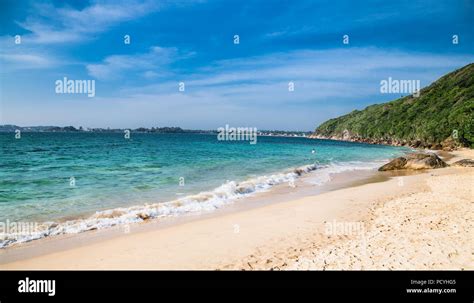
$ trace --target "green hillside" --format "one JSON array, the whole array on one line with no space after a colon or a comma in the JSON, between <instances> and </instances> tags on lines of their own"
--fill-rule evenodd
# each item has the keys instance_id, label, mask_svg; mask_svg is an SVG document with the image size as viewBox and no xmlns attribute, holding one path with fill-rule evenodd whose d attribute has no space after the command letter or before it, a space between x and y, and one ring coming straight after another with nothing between
<instances>
[{"instance_id":1,"label":"green hillside","mask_svg":"<svg viewBox=\"0 0 474 303\"><path fill-rule=\"evenodd\" d=\"M316 129L314 137L338 139L375 143L383 143L397 145L408 145L418 147L439 148L449 146L469 146L474 149L474 62L464 67L448 74L439 79L428 87L422 89L419 97L408 96L387 103L371 105L361 111L356 110L346 115L326 121Z\"/></svg>"}]
</instances>

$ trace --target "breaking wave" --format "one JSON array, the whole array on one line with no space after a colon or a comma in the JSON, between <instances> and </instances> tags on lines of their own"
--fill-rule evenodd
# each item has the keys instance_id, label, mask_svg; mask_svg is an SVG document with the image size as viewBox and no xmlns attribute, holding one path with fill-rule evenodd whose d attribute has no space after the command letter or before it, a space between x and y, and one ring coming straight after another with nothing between
<instances>
[{"instance_id":1,"label":"breaking wave","mask_svg":"<svg viewBox=\"0 0 474 303\"><path fill-rule=\"evenodd\" d=\"M299 177L317 170L319 172L308 175L307 182L316 185L321 185L331 180L331 174L338 173L349 170L372 169L378 166L378 163L348 162L337 164L323 165L313 164L300 167L288 171L267 176L262 176L239 182L232 181L225 183L211 191L206 191L167 202L140 205L99 211L85 219L70 220L63 222L47 222L38 224L34 232L0 233L0 249L16 243L20 243L55 235L79 233L90 230L102 229L118 225L124 225L162 217L176 216L188 213L195 213L211 211L232 203L236 200L256 193L265 191L278 184L293 182Z\"/></svg>"}]
</instances>

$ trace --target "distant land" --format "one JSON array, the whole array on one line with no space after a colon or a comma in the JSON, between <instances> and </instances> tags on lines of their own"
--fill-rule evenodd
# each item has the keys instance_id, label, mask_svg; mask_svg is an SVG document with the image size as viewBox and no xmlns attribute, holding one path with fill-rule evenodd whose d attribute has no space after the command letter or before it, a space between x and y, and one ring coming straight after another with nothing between
<instances>
[{"instance_id":1,"label":"distant land","mask_svg":"<svg viewBox=\"0 0 474 303\"><path fill-rule=\"evenodd\" d=\"M22 132L83 132L106 133L122 133L126 130L136 133L158 133L162 134L181 133L210 134L217 134L217 130L199 130L183 129L180 127L156 127L148 128L142 127L134 129L126 128L85 128L81 126L77 128L73 126L67 126L63 127L57 126L29 126L23 127L15 125L0 125L0 132L14 132L18 130ZM259 130L257 135L266 136L274 136L297 137L307 137L313 133L310 131L296 131L274 130Z\"/></svg>"},{"instance_id":2,"label":"distant land","mask_svg":"<svg viewBox=\"0 0 474 303\"><path fill-rule=\"evenodd\" d=\"M417 148L445 149L451 150L461 146L474 148L474 62L442 77L427 87L421 90L419 97L408 96L386 103L372 105L360 111L356 109L350 113L337 118L331 119L321 124L310 137L328 139L400 146L409 146Z\"/></svg>"},{"instance_id":3,"label":"distant land","mask_svg":"<svg viewBox=\"0 0 474 303\"><path fill-rule=\"evenodd\" d=\"M58 126L27 126L23 127L15 125L0 125L0 132L14 132L17 130L24 132L111 132L109 133L118 132L123 132L127 130L146 133L150 132L157 133L194 133L209 132L211 131L199 130L185 130L179 127L158 127L146 128L142 127L135 129L126 128L122 129L116 128L86 128L81 126L77 128L73 126L66 126L62 127Z\"/></svg>"}]
</instances>

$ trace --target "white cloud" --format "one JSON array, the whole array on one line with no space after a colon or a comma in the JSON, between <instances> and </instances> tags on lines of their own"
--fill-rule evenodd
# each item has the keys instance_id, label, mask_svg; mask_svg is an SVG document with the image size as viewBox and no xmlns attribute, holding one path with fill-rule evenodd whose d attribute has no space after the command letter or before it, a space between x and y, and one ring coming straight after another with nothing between
<instances>
[{"instance_id":1,"label":"white cloud","mask_svg":"<svg viewBox=\"0 0 474 303\"><path fill-rule=\"evenodd\" d=\"M22 27L32 33L25 36L26 40L33 44L40 44L61 43L76 42L90 39L93 33L100 33L119 23L135 19L156 11L161 7L159 3L152 1L95 1L93 4L81 10L74 9L69 7L58 7L48 4L38 4L34 6L34 10L35 14L29 17L23 22L16 22Z\"/></svg>"},{"instance_id":2,"label":"white cloud","mask_svg":"<svg viewBox=\"0 0 474 303\"><path fill-rule=\"evenodd\" d=\"M0 37L0 62L3 71L8 72L15 70L45 68L49 68L59 64L58 60L42 49L37 49L21 44L14 44L14 38L10 37Z\"/></svg>"},{"instance_id":3,"label":"white cloud","mask_svg":"<svg viewBox=\"0 0 474 303\"><path fill-rule=\"evenodd\" d=\"M211 97L219 102L227 101L236 103L243 102L266 103L297 102L315 101L330 98L361 97L378 93L380 80L389 77L404 79L419 79L425 85L434 80L438 76L455 68L460 67L473 60L473 56L463 55L438 55L426 53L410 53L393 50L385 50L374 48L353 48L349 49L317 50L303 50L286 53L277 53L248 58L240 58L218 61L192 74L176 75L176 81L163 82L154 85L131 87L121 91L125 94L133 95L139 93L142 98L144 94L161 96L176 92L178 80L186 83L187 94L196 95L205 91L207 99ZM296 88L294 94L288 94L288 81L294 81Z\"/></svg>"},{"instance_id":4,"label":"white cloud","mask_svg":"<svg viewBox=\"0 0 474 303\"><path fill-rule=\"evenodd\" d=\"M154 1L112 1L96 0L90 5L81 10L65 7L56 7L51 4L33 4L32 13L26 20L16 23L31 33L21 35L21 44L15 45L13 36L0 36L0 62L5 70L33 69L38 68L49 68L62 64L57 54L46 45L50 44L78 42L91 39L96 33L100 33L119 23L135 19L156 11L160 9L161 4ZM98 66L98 74L106 68ZM68 64L77 64L70 60L67 60Z\"/></svg>"},{"instance_id":5,"label":"white cloud","mask_svg":"<svg viewBox=\"0 0 474 303\"><path fill-rule=\"evenodd\" d=\"M140 74L148 78L169 76L172 72L166 67L171 63L177 60L183 59L193 55L193 53L184 53L180 52L175 48L167 48L155 46L150 48L149 52L145 53L130 55L113 55L105 58L101 63L86 65L89 75L98 79L107 80L117 79L123 76L125 72L129 77L131 72L135 72L137 76Z\"/></svg>"},{"instance_id":6,"label":"white cloud","mask_svg":"<svg viewBox=\"0 0 474 303\"><path fill-rule=\"evenodd\" d=\"M40 55L32 54L0 54L1 58L7 61L14 62L20 64L26 64L31 67L32 66L40 67L47 66L51 65L52 61L48 58Z\"/></svg>"}]
</instances>

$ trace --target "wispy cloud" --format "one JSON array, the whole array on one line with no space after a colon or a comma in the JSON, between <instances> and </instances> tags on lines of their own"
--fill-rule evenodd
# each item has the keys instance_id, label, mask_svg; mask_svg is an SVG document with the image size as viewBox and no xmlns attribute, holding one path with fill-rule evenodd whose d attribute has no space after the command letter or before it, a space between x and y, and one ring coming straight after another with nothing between
<instances>
[{"instance_id":1,"label":"wispy cloud","mask_svg":"<svg viewBox=\"0 0 474 303\"><path fill-rule=\"evenodd\" d=\"M340 94L350 82L358 85L362 82L368 83L381 77L398 74L407 77L415 77L430 80L435 70L449 70L463 65L473 60L474 56L468 55L441 55L426 53L414 53L395 50L388 50L373 48L351 48L349 49L315 50L302 50L283 53L275 53L260 56L217 61L197 70L197 72L180 75L180 78L186 82L187 86L195 89L219 89L230 95L234 92L252 89L252 93L259 91L255 87L269 88L259 90L266 93L277 85L285 87L290 80L300 85L311 87L310 83L327 83L337 83L339 86L323 94L335 96ZM315 91L307 96L314 97L319 86L313 87ZM164 88L163 83L158 86L150 86L159 89ZM352 95L358 90L352 90ZM145 88L139 87L140 92Z\"/></svg>"},{"instance_id":2,"label":"wispy cloud","mask_svg":"<svg viewBox=\"0 0 474 303\"><path fill-rule=\"evenodd\" d=\"M78 42L92 39L98 33L104 32L119 23L139 18L158 10L162 6L158 3L153 1L106 1L96 0L90 5L80 10L69 7L56 7L49 3L35 4L31 7L32 14L23 21L15 21L18 25L30 32L21 36L21 44L15 45L15 37L9 35L0 37L0 62L5 70L15 70L45 68L51 68L63 64L57 59L59 49L51 48L51 44ZM73 60L66 60L70 65Z\"/></svg>"},{"instance_id":3,"label":"wispy cloud","mask_svg":"<svg viewBox=\"0 0 474 303\"><path fill-rule=\"evenodd\" d=\"M75 42L92 39L92 33L100 33L119 23L135 19L156 11L162 6L158 3L153 1L95 1L94 3L80 10L69 7L56 7L51 4L38 4L34 6L35 14L27 18L25 21L17 22L23 28L31 32L26 38L29 43L38 44L65 43Z\"/></svg>"},{"instance_id":4,"label":"wispy cloud","mask_svg":"<svg viewBox=\"0 0 474 303\"><path fill-rule=\"evenodd\" d=\"M23 45L16 45L14 42L14 38L10 37L0 37L0 64L4 72L9 72L14 70L37 69L51 68L59 64L58 60L44 50Z\"/></svg>"},{"instance_id":5,"label":"wispy cloud","mask_svg":"<svg viewBox=\"0 0 474 303\"><path fill-rule=\"evenodd\" d=\"M31 67L32 66L40 67L47 66L51 65L51 61L49 58L41 56L42 55L26 54L1 54L0 56L7 61L13 62L21 64L25 64Z\"/></svg>"},{"instance_id":6,"label":"wispy cloud","mask_svg":"<svg viewBox=\"0 0 474 303\"><path fill-rule=\"evenodd\" d=\"M374 48L354 48L319 51L306 50L287 53L276 53L256 57L217 61L195 73L183 75L176 75L176 81L166 81L151 85L141 85L122 89L119 93L123 102L145 102L152 99L156 106L156 100L166 100L183 105L192 99L192 106L204 106L210 102L214 104L213 109L226 104L242 108L254 108L272 106L289 106L299 104L334 102L350 99L360 101L371 98L379 93L380 80L390 77L405 79L419 79L424 86L428 84L444 73L474 61L474 56L466 55L439 55L424 53L411 53L394 50L385 50ZM186 93L178 93L178 81L185 81ZM295 85L295 92L288 92L288 84L291 80Z\"/></svg>"},{"instance_id":7,"label":"wispy cloud","mask_svg":"<svg viewBox=\"0 0 474 303\"><path fill-rule=\"evenodd\" d=\"M147 78L152 78L168 76L172 73L168 68L168 65L173 62L182 59L187 58L193 55L193 53L186 53L180 52L175 48L167 48L155 46L150 48L149 52L145 53L130 55L113 55L105 58L101 63L93 64L88 64L86 67L90 75L98 79L105 80L111 80L121 78L125 72L130 76L130 72L134 73L136 77L141 75Z\"/></svg>"}]
</instances>

